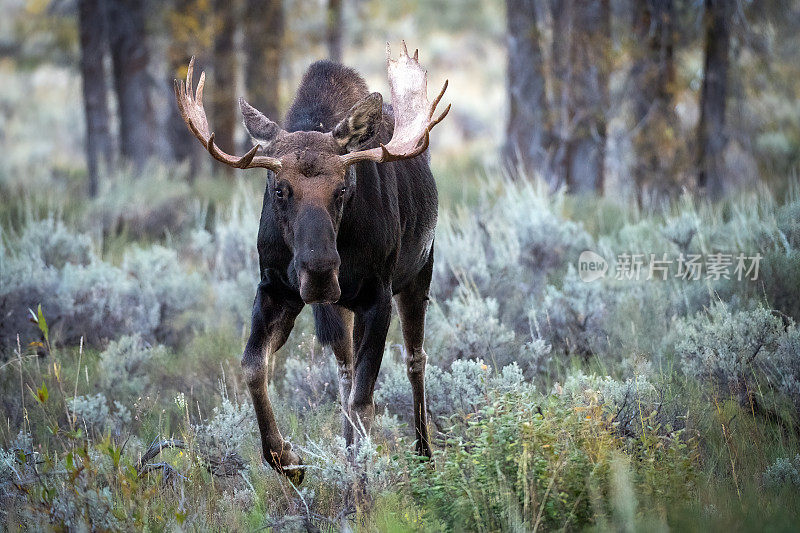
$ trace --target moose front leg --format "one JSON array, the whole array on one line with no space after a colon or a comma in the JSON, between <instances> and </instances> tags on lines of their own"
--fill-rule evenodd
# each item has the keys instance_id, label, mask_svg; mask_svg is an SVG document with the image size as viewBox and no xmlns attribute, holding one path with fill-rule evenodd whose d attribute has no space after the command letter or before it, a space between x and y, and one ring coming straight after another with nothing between
<instances>
[{"instance_id":1,"label":"moose front leg","mask_svg":"<svg viewBox=\"0 0 800 533\"><path fill-rule=\"evenodd\" d=\"M373 396L375 384L381 364L391 316L391 290L387 287L380 291L375 303L361 314L360 319L364 327L362 339L356 353L353 385L350 393L349 406L349 413L355 428L353 435L356 442L359 435L367 436L371 428L375 410Z\"/></svg>"},{"instance_id":2,"label":"moose front leg","mask_svg":"<svg viewBox=\"0 0 800 533\"><path fill-rule=\"evenodd\" d=\"M302 307L302 302L297 302L277 297L269 282L265 280L258 287L253 309L251 334L245 347L241 362L244 376L252 397L260 432L264 459L277 471L285 475L295 484L300 484L304 476L304 469L300 468L302 461L283 438L277 426L267 390L267 378L269 359L285 342Z\"/></svg>"}]
</instances>

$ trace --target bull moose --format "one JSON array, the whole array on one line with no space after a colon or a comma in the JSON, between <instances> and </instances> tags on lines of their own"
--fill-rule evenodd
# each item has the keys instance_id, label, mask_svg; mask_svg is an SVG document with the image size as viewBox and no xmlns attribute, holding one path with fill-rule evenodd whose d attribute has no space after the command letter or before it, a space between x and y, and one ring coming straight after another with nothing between
<instances>
[{"instance_id":1,"label":"bull moose","mask_svg":"<svg viewBox=\"0 0 800 533\"><path fill-rule=\"evenodd\" d=\"M267 390L268 360L285 342L303 305L312 304L316 335L321 343L331 346L337 360L344 435L349 446L369 431L374 414L373 392L381 363L391 316L391 300L395 296L405 344L405 363L412 390L417 454L430 457L424 377L427 356L423 348L424 323L433 264L434 232L437 219L437 188L428 163L427 149L431 129L445 117L451 106L435 119L433 114L447 86L447 81L432 104L427 100L427 74L418 61L418 51L410 56L404 42L398 59L392 59L387 45L387 65L392 104L385 104L380 93L370 93L362 77L352 68L328 61L316 61L306 71L282 128L243 100L239 100L245 126L255 145L242 157L227 154L216 145L203 106L204 72L193 95L193 58L189 65L186 82L174 81L177 102L186 125L216 160L239 169L262 168L268 169L257 243L260 274L252 315L252 327L241 362L257 416L264 458L272 467L295 483L303 482L303 461L279 432Z\"/></svg>"}]
</instances>

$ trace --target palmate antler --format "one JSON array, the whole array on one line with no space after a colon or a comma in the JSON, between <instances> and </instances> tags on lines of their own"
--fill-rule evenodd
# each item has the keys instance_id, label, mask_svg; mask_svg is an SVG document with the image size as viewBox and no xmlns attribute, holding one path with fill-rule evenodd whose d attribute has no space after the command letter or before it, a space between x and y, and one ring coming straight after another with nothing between
<instances>
[{"instance_id":1,"label":"palmate antler","mask_svg":"<svg viewBox=\"0 0 800 533\"><path fill-rule=\"evenodd\" d=\"M428 149L430 130L445 117L450 109L450 105L434 120L434 112L448 85L447 80L432 104L427 100L427 73L418 61L418 50L415 51L413 57L409 56L404 40L401 53L397 61L391 58L390 50L387 43L387 68L391 91L391 100L394 113L394 133L388 144L382 144L377 148L358 151L341 156L342 161L347 165L366 160L382 163L415 157Z\"/></svg>"},{"instance_id":2,"label":"palmate antler","mask_svg":"<svg viewBox=\"0 0 800 533\"><path fill-rule=\"evenodd\" d=\"M280 170L281 164L280 160L276 158L256 155L260 146L256 145L242 157L233 156L222 151L214 142L214 133L210 131L202 100L205 80L205 72L201 73L196 93L192 95L192 82L194 62L193 56L189 63L186 82L175 80L174 87L177 103L184 121L191 131L215 159L230 166L241 169L252 168L266 168L276 172Z\"/></svg>"}]
</instances>

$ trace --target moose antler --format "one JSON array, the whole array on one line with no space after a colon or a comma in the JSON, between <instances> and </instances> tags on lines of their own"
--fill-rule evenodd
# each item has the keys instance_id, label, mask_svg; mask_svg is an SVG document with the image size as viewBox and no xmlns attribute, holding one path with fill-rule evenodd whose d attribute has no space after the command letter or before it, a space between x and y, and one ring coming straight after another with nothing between
<instances>
[{"instance_id":1,"label":"moose antler","mask_svg":"<svg viewBox=\"0 0 800 533\"><path fill-rule=\"evenodd\" d=\"M353 152L339 157L347 165L366 160L382 163L415 157L427 149L429 142L429 134L432 128L446 116L450 109L450 104L434 121L433 114L447 87L447 80L431 105L427 98L427 73L418 61L418 50L414 51L414 57L410 57L404 40L402 50L398 60L393 60L387 43L387 67L395 122L393 136L387 145L382 144L377 148Z\"/></svg>"},{"instance_id":2,"label":"moose antler","mask_svg":"<svg viewBox=\"0 0 800 533\"><path fill-rule=\"evenodd\" d=\"M210 131L202 100L205 80L205 72L201 73L196 93L192 96L194 57L189 62L186 82L174 80L174 87L177 103L184 121L190 130L215 159L230 166L243 169L260 167L269 169L278 172L282 166L279 159L265 156L255 156L260 146L256 145L243 156L237 157L224 152L214 143L214 133Z\"/></svg>"}]
</instances>

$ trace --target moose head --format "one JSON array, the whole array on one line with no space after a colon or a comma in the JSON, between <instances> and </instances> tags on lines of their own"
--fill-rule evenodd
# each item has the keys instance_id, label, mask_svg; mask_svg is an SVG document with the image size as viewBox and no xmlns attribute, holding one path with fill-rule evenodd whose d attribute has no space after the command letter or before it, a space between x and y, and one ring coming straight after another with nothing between
<instances>
[{"instance_id":1,"label":"moose head","mask_svg":"<svg viewBox=\"0 0 800 533\"><path fill-rule=\"evenodd\" d=\"M434 112L447 87L447 81L432 104L427 99L427 74L418 61L418 51L410 56L404 42L399 59L392 59L387 44L387 68L391 90L394 124L391 140L374 148L360 149L375 137L383 117L381 93L372 93L353 106L347 115L330 132L310 131L288 132L240 98L240 105L246 127L254 143L252 149L240 157L227 154L216 145L203 108L203 92L205 73L201 74L196 92L192 95L193 57L189 65L186 82L175 80L175 93L182 116L191 131L216 160L236 168L264 168L270 170L267 185L276 219L280 221L284 240L294 256L289 270L296 276L301 298L307 303L332 303L339 299L341 292L338 280L340 259L336 246L337 234L344 210L356 187L355 173L347 171L350 166L363 161L383 163L416 157L428 148L430 130L447 115L450 105L434 120Z\"/></svg>"}]
</instances>

